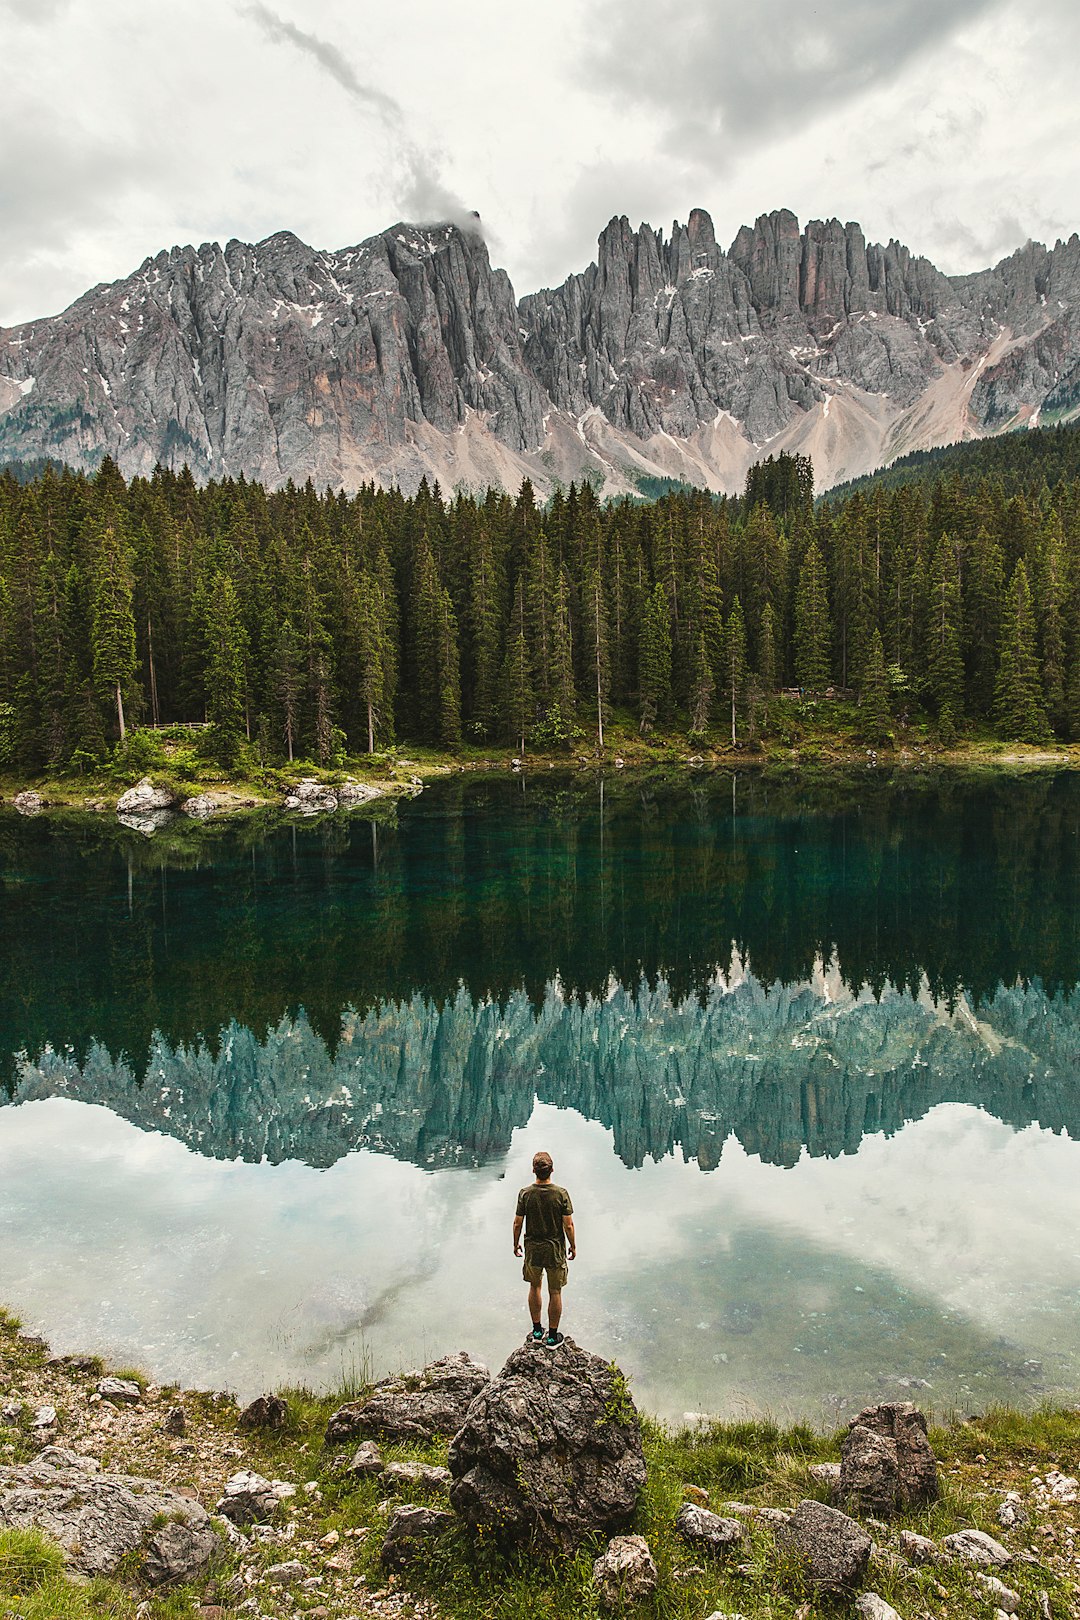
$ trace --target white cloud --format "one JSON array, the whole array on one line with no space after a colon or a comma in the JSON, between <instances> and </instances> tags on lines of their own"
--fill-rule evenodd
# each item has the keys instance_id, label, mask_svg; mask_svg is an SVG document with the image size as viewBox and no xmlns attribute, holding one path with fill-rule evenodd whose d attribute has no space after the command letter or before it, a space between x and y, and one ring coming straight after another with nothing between
<instances>
[{"instance_id":1,"label":"white cloud","mask_svg":"<svg viewBox=\"0 0 1080 1620\"><path fill-rule=\"evenodd\" d=\"M96 282L125 274L162 246L237 236L250 241L287 227L318 248L350 245L402 218L464 217L475 207L519 293L559 281L593 257L596 234L614 213L666 227L698 205L713 213L721 243L760 213L785 205L800 215L858 219L872 239L894 235L953 271L974 269L1032 236L1052 238L1079 225L1080 118L1070 84L1080 25L1066 0L1049 0L1034 13L1015 0L900 0L892 8L848 0L816 14L792 0L730 1L605 0L600 11L551 0L542 13L481 0L452 13L434 0L400 0L392 12L355 7L346 0L191 0L147 6L144 0L0 0L0 48L7 70L0 120L0 323L58 309Z\"/></svg>"}]
</instances>

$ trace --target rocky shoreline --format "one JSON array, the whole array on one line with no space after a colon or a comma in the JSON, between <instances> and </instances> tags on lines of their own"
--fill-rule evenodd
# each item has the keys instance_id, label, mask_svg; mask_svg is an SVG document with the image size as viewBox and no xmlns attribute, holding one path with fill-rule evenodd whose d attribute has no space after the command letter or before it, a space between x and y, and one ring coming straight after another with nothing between
<instances>
[{"instance_id":1,"label":"rocky shoreline","mask_svg":"<svg viewBox=\"0 0 1080 1620\"><path fill-rule=\"evenodd\" d=\"M197 1611L206 1620L418 1616L512 1614L527 1591L529 1612L557 1615L627 1611L693 1617L858 1613L865 1620L1012 1614L1044 1620L1076 1614L1080 1545L1080 1412L996 1413L932 1429L910 1403L886 1403L862 1413L833 1438L767 1422L709 1426L673 1435L640 1418L619 1368L567 1341L555 1353L525 1344L495 1377L463 1352L338 1400L295 1391L261 1397L242 1412L228 1395L160 1388L132 1373L109 1374L96 1357L53 1357L45 1343L0 1314L0 1613L31 1619L57 1614L150 1617ZM49 1595L10 1583L13 1539L36 1527L64 1548L65 1574Z\"/></svg>"}]
</instances>

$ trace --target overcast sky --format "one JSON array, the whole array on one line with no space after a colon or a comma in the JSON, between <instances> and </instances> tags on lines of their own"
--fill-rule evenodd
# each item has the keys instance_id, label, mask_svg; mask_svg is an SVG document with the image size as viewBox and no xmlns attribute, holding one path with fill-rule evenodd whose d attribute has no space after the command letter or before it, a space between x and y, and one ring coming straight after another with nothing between
<instances>
[{"instance_id":1,"label":"overcast sky","mask_svg":"<svg viewBox=\"0 0 1080 1620\"><path fill-rule=\"evenodd\" d=\"M57 311L93 284L127 274L163 246L234 237L253 241L286 227L319 248L349 246L403 217L424 220L479 210L494 262L506 266L519 294L556 283L592 260L597 233L616 212L666 228L696 205L710 210L722 244L760 213L786 205L801 218L858 219L870 239L897 237L950 273L985 267L1031 237L1052 242L1080 227L1080 103L1072 86L1080 53L1080 9L1070 0L674 0L558 0L508 5L505 0L394 0L0 0L0 325Z\"/></svg>"}]
</instances>

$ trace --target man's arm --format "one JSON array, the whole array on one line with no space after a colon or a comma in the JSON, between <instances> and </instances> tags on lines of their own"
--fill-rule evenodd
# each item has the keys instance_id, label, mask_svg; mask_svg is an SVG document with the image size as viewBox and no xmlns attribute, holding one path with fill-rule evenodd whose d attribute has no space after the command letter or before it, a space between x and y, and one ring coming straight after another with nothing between
<instances>
[{"instance_id":1,"label":"man's arm","mask_svg":"<svg viewBox=\"0 0 1080 1620\"><path fill-rule=\"evenodd\" d=\"M569 1260L576 1259L576 1242L574 1225L572 1215L563 1215L563 1231L569 1246L568 1250Z\"/></svg>"},{"instance_id":2,"label":"man's arm","mask_svg":"<svg viewBox=\"0 0 1080 1620\"><path fill-rule=\"evenodd\" d=\"M521 1253L520 1240L523 1223L523 1217L516 1214L513 1224L513 1251L516 1256L520 1257Z\"/></svg>"}]
</instances>

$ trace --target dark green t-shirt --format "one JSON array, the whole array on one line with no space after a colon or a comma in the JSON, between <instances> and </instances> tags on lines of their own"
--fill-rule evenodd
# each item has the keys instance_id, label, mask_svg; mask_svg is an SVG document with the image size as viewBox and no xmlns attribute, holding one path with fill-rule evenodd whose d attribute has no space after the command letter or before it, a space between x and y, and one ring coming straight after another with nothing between
<instances>
[{"instance_id":1,"label":"dark green t-shirt","mask_svg":"<svg viewBox=\"0 0 1080 1620\"><path fill-rule=\"evenodd\" d=\"M572 1201L565 1189L552 1183L528 1185L520 1190L517 1201L516 1215L525 1220L525 1250L527 1262L535 1266L564 1265L566 1261L566 1249L562 1218L573 1213Z\"/></svg>"}]
</instances>

